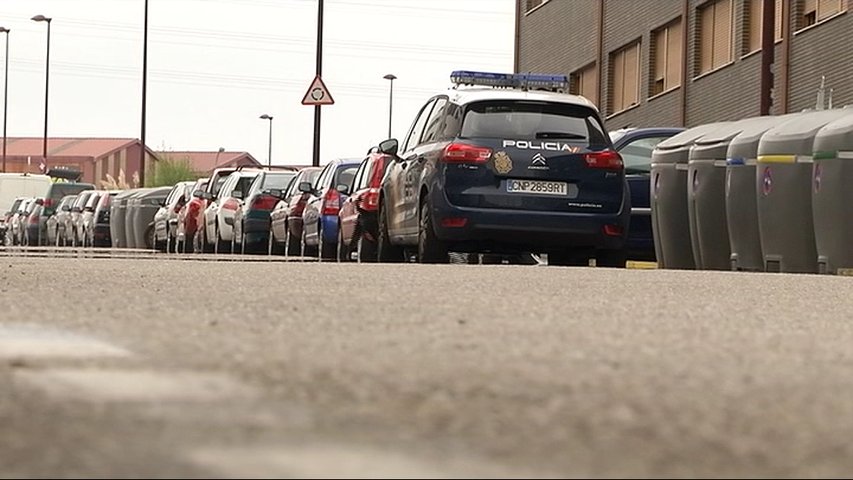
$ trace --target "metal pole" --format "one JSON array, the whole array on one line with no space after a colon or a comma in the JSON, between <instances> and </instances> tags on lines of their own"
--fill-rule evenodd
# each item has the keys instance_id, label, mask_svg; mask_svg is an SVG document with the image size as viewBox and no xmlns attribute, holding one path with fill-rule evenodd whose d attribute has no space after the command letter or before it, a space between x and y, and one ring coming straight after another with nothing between
<instances>
[{"instance_id":1,"label":"metal pole","mask_svg":"<svg viewBox=\"0 0 853 480\"><path fill-rule=\"evenodd\" d=\"M143 52L142 96L141 127L140 141L141 145L139 176L140 186L145 186L146 136L146 121L147 87L147 57L148 35L148 0L144 1L144 27Z\"/></svg>"},{"instance_id":2,"label":"metal pole","mask_svg":"<svg viewBox=\"0 0 853 480\"><path fill-rule=\"evenodd\" d=\"M3 136L2 163L2 172L6 174L7 137L7 115L8 93L8 76L9 54L9 30L4 28L6 36L5 63L5 68L4 91Z\"/></svg>"},{"instance_id":3,"label":"metal pole","mask_svg":"<svg viewBox=\"0 0 853 480\"><path fill-rule=\"evenodd\" d=\"M43 152L43 162L45 167L45 171L47 171L48 133L48 109L49 75L50 42L51 19L47 19L47 43L46 64L45 87L45 104L44 127Z\"/></svg>"},{"instance_id":4,"label":"metal pole","mask_svg":"<svg viewBox=\"0 0 853 480\"><path fill-rule=\"evenodd\" d=\"M272 123L273 117L269 117L269 131L268 152L268 166L271 167L271 155L272 133Z\"/></svg>"},{"instance_id":5,"label":"metal pole","mask_svg":"<svg viewBox=\"0 0 853 480\"><path fill-rule=\"evenodd\" d=\"M762 43L761 64L760 87L760 116L769 115L772 104L772 91L774 82L772 69L774 61L775 41L775 30L774 26L775 16L775 0L762 0L762 26L761 35Z\"/></svg>"},{"instance_id":6,"label":"metal pole","mask_svg":"<svg viewBox=\"0 0 853 480\"><path fill-rule=\"evenodd\" d=\"M316 57L316 75L320 76L322 73L322 53L323 31L323 8L324 0L318 0L318 17L317 34ZM319 166L320 158L320 139L321 117L321 106L315 104L314 117L314 138L312 166Z\"/></svg>"},{"instance_id":7,"label":"metal pole","mask_svg":"<svg viewBox=\"0 0 853 480\"><path fill-rule=\"evenodd\" d=\"M388 137L386 138L390 139L392 134L392 124L393 102L393 79L391 79L390 82L389 105L389 116Z\"/></svg>"}]
</instances>

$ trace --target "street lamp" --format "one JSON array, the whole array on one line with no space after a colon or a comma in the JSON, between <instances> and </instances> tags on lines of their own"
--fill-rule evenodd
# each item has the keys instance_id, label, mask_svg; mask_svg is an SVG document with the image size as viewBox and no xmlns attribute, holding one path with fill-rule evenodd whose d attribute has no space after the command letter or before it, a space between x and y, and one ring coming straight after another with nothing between
<instances>
[{"instance_id":1,"label":"street lamp","mask_svg":"<svg viewBox=\"0 0 853 480\"><path fill-rule=\"evenodd\" d=\"M5 68L4 70L5 74L4 85L3 130L2 166L2 172L6 174L7 128L7 114L8 92L8 76L9 54L9 34L10 30L4 27L0 27L0 33L6 33L5 64Z\"/></svg>"},{"instance_id":2,"label":"street lamp","mask_svg":"<svg viewBox=\"0 0 853 480\"><path fill-rule=\"evenodd\" d=\"M272 132L272 124L273 116L266 114L264 114L259 117L260 119L269 120L269 131L268 154L268 166L272 167L271 166L271 154Z\"/></svg>"},{"instance_id":3,"label":"street lamp","mask_svg":"<svg viewBox=\"0 0 853 480\"><path fill-rule=\"evenodd\" d=\"M391 138L392 121L392 117L393 107L392 109L393 101L393 82L397 77L392 74L386 74L383 78L390 81L389 104L389 116L388 137L386 138Z\"/></svg>"},{"instance_id":4,"label":"street lamp","mask_svg":"<svg viewBox=\"0 0 853 480\"><path fill-rule=\"evenodd\" d=\"M46 17L42 15L36 15L30 19L37 22L47 22L47 43L46 64L45 87L45 103L44 126L43 153L43 163L46 172L47 169L47 152L48 130L48 99L49 77L50 38L50 27L52 18Z\"/></svg>"},{"instance_id":5,"label":"street lamp","mask_svg":"<svg viewBox=\"0 0 853 480\"><path fill-rule=\"evenodd\" d=\"M216 154L215 159L214 169L216 169L218 167L218 163L221 152L222 154L225 150L224 147L219 147L219 148Z\"/></svg>"}]
</instances>

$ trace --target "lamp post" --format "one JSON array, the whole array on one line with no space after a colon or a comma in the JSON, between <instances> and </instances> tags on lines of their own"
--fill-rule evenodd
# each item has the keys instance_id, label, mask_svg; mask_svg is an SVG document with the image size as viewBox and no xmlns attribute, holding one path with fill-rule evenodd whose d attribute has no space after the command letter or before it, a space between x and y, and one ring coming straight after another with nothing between
<instances>
[{"instance_id":1,"label":"lamp post","mask_svg":"<svg viewBox=\"0 0 853 480\"><path fill-rule=\"evenodd\" d=\"M219 147L219 148L216 154L215 159L214 169L216 169L218 167L218 163L221 152L222 154L225 150L224 147Z\"/></svg>"},{"instance_id":2,"label":"lamp post","mask_svg":"<svg viewBox=\"0 0 853 480\"><path fill-rule=\"evenodd\" d=\"M383 78L390 81L389 102L389 116L388 137L386 138L391 138L392 123L393 101L393 82L397 77L392 74L386 74Z\"/></svg>"},{"instance_id":3,"label":"lamp post","mask_svg":"<svg viewBox=\"0 0 853 480\"><path fill-rule=\"evenodd\" d=\"M43 163L46 172L47 169L47 152L48 130L48 103L49 81L49 69L50 47L50 29L52 18L41 15L36 15L30 19L37 22L47 22L47 39L46 62L45 87L45 103L44 126L43 153Z\"/></svg>"},{"instance_id":4,"label":"lamp post","mask_svg":"<svg viewBox=\"0 0 853 480\"><path fill-rule=\"evenodd\" d=\"M273 116L266 114L264 114L259 117L260 119L269 120L269 130L268 153L268 166L272 167L271 166L271 154L272 132L272 124Z\"/></svg>"},{"instance_id":5,"label":"lamp post","mask_svg":"<svg viewBox=\"0 0 853 480\"><path fill-rule=\"evenodd\" d=\"M4 96L3 119L3 137L2 160L2 172L6 174L6 163L7 141L7 115L8 93L8 76L9 54L9 34L10 30L4 27L0 27L0 33L5 33L6 35L5 60L4 77Z\"/></svg>"}]
</instances>

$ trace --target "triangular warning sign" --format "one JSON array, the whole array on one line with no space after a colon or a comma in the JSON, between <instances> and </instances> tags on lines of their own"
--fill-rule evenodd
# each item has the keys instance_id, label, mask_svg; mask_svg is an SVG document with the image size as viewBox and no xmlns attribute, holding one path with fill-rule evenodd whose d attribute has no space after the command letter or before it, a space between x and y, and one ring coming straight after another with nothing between
<instances>
[{"instance_id":1,"label":"triangular warning sign","mask_svg":"<svg viewBox=\"0 0 853 480\"><path fill-rule=\"evenodd\" d=\"M333 105L334 101L327 88L318 74L312 82L301 103L304 105Z\"/></svg>"}]
</instances>

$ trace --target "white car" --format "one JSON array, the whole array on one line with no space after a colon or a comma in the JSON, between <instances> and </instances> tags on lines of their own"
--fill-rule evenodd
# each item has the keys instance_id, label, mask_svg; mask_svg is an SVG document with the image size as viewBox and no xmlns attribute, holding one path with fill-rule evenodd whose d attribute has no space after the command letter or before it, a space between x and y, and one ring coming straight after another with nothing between
<instances>
[{"instance_id":1,"label":"white car","mask_svg":"<svg viewBox=\"0 0 853 480\"><path fill-rule=\"evenodd\" d=\"M252 182L258 174L259 170L247 170L239 169L228 176L219 191L218 195L214 198L208 193L206 194L210 205L205 209L203 217L205 230L205 235L208 245L212 245L215 253L230 251L232 243L235 212L242 207L242 201L247 195Z\"/></svg>"}]
</instances>

